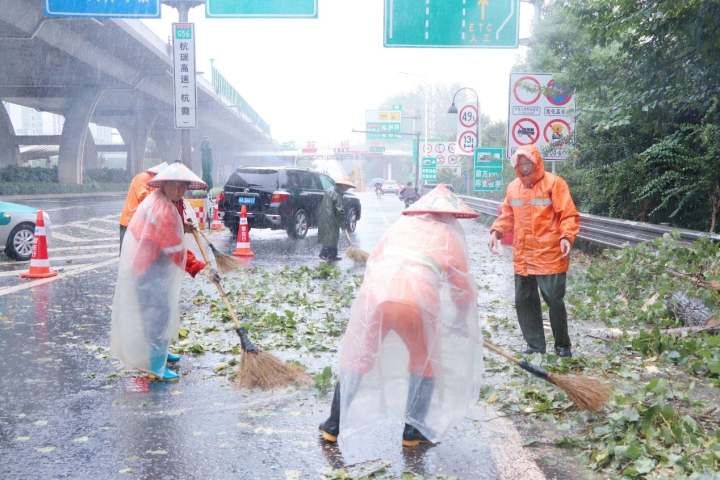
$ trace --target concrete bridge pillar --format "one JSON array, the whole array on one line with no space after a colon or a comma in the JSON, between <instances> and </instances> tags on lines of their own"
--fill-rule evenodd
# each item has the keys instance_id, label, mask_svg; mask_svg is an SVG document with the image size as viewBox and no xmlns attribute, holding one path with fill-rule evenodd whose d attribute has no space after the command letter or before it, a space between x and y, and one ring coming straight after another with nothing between
<instances>
[{"instance_id":1,"label":"concrete bridge pillar","mask_svg":"<svg viewBox=\"0 0 720 480\"><path fill-rule=\"evenodd\" d=\"M133 124L117 128L127 146L127 171L133 176L145 169L144 161L147 142L154 123L157 117L156 114L148 114L141 111L135 113Z\"/></svg>"},{"instance_id":2,"label":"concrete bridge pillar","mask_svg":"<svg viewBox=\"0 0 720 480\"><path fill-rule=\"evenodd\" d=\"M14 138L15 132L11 120L3 103L0 100L0 168L6 166L17 165L19 158L19 149Z\"/></svg>"},{"instance_id":3,"label":"concrete bridge pillar","mask_svg":"<svg viewBox=\"0 0 720 480\"><path fill-rule=\"evenodd\" d=\"M59 153L58 175L60 183L77 184L83 184L83 167L86 144L89 129L88 127L101 93L100 89L87 88L77 93L70 101L64 113L65 119L62 132Z\"/></svg>"},{"instance_id":4,"label":"concrete bridge pillar","mask_svg":"<svg viewBox=\"0 0 720 480\"><path fill-rule=\"evenodd\" d=\"M171 163L179 159L181 146L179 132L179 130L164 128L159 128L157 127L153 129L151 136L155 140L160 158L164 161Z\"/></svg>"},{"instance_id":5,"label":"concrete bridge pillar","mask_svg":"<svg viewBox=\"0 0 720 480\"><path fill-rule=\"evenodd\" d=\"M98 154L94 138L89 128L86 135L84 150L84 166L83 170L94 169L99 169L99 163Z\"/></svg>"}]
</instances>

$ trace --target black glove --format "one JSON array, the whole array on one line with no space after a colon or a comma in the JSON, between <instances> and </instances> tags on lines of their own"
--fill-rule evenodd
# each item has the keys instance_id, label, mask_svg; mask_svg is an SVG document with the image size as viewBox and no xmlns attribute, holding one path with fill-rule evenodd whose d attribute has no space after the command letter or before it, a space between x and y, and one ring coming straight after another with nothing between
<instances>
[{"instance_id":1,"label":"black glove","mask_svg":"<svg viewBox=\"0 0 720 480\"><path fill-rule=\"evenodd\" d=\"M236 331L240 338L241 343L241 347L245 352L250 353L258 353L259 351L258 347L249 339L246 329L244 327L240 327L236 329Z\"/></svg>"}]
</instances>

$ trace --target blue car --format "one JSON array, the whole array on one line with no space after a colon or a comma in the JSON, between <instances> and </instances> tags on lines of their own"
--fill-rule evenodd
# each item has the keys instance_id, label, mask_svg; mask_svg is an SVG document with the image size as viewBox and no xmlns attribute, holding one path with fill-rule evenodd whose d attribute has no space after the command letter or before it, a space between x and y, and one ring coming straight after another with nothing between
<instances>
[{"instance_id":1,"label":"blue car","mask_svg":"<svg viewBox=\"0 0 720 480\"><path fill-rule=\"evenodd\" d=\"M37 209L32 207L8 202L0 201L0 248L4 247L4 251L6 255L16 260L22 261L29 260L32 254L32 249L34 238L34 234ZM45 226L49 226L49 217L44 213Z\"/></svg>"}]
</instances>

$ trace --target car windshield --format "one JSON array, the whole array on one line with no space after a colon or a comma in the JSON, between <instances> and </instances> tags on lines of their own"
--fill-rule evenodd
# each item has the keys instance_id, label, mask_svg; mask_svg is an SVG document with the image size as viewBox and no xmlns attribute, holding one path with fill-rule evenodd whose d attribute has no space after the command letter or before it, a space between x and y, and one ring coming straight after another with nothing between
<instances>
[{"instance_id":1,"label":"car windshield","mask_svg":"<svg viewBox=\"0 0 720 480\"><path fill-rule=\"evenodd\" d=\"M278 170L267 170L263 169L251 170L244 170L238 170L232 174L227 183L226 188L257 188L271 191L280 188L279 179L280 176Z\"/></svg>"}]
</instances>

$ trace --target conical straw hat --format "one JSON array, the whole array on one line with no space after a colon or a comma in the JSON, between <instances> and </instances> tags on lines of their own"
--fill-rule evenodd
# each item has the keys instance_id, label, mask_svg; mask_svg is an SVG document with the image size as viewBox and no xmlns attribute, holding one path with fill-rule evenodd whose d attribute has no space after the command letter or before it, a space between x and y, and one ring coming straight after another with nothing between
<instances>
[{"instance_id":1,"label":"conical straw hat","mask_svg":"<svg viewBox=\"0 0 720 480\"><path fill-rule=\"evenodd\" d=\"M167 162L163 161L162 163L152 166L146 169L146 171L151 173L158 174L168 166Z\"/></svg>"},{"instance_id":2,"label":"conical straw hat","mask_svg":"<svg viewBox=\"0 0 720 480\"><path fill-rule=\"evenodd\" d=\"M356 186L348 180L346 179L335 180L336 185L343 186L347 187L348 189L351 188L356 188Z\"/></svg>"},{"instance_id":3,"label":"conical straw hat","mask_svg":"<svg viewBox=\"0 0 720 480\"><path fill-rule=\"evenodd\" d=\"M424 195L417 201L403 211L403 215L436 214L449 214L459 218L476 218L479 214L470 207L452 192L443 184L438 184L434 189Z\"/></svg>"},{"instance_id":4,"label":"conical straw hat","mask_svg":"<svg viewBox=\"0 0 720 480\"><path fill-rule=\"evenodd\" d=\"M152 187L159 187L162 182L167 181L176 181L189 183L188 189L193 190L202 190L207 189L207 185L199 177L183 164L179 162L174 162L165 168L147 184Z\"/></svg>"}]
</instances>

